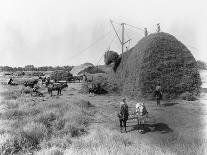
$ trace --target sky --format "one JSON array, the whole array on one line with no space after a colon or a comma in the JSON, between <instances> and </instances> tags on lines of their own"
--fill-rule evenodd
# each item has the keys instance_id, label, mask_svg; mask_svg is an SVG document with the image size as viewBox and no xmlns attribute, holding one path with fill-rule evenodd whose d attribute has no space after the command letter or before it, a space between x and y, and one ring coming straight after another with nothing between
<instances>
[{"instance_id":1,"label":"sky","mask_svg":"<svg viewBox=\"0 0 207 155\"><path fill-rule=\"evenodd\" d=\"M125 1L119 0L34 0L0 0L0 66L23 66L31 64L37 66L49 66L78 65L89 61L95 65L99 64L103 64L103 58L104 52L108 49L110 44L110 49L121 53L121 46L118 39L115 37L115 33L110 23L110 19L114 21L114 25L121 36L120 23L124 22L142 29L146 26L150 32L155 32L157 23L161 24L161 31L169 33L173 35L190 49L195 58L207 62L207 48L206 44L207 26L207 11L205 1L199 0L142 0L129 0ZM125 25L125 40L131 39L131 43L125 45L130 48L133 47L144 35L143 31Z\"/></svg>"}]
</instances>

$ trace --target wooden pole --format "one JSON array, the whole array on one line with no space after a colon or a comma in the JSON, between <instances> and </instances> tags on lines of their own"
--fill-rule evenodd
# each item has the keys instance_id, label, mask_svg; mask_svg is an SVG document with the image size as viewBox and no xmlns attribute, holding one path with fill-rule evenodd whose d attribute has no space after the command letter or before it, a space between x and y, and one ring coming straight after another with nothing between
<instances>
[{"instance_id":1,"label":"wooden pole","mask_svg":"<svg viewBox=\"0 0 207 155\"><path fill-rule=\"evenodd\" d=\"M125 42L124 41L124 27L125 23L120 24L122 25L122 43L121 41L122 49L122 70L121 79L122 85L123 87L124 79L123 66L124 65L123 62L123 58L124 46Z\"/></svg>"}]
</instances>

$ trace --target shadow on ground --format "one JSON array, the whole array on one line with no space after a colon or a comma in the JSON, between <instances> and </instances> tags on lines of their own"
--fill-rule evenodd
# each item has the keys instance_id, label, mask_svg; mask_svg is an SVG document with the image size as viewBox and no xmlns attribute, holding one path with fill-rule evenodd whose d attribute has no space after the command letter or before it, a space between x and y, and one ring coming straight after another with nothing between
<instances>
[{"instance_id":1,"label":"shadow on ground","mask_svg":"<svg viewBox=\"0 0 207 155\"><path fill-rule=\"evenodd\" d=\"M133 125L131 130L129 131L127 132L129 132L142 129L143 131L144 129L143 133L154 132L158 132L162 134L167 134L165 133L173 132L173 131L167 124L163 123L155 123L153 124L143 124L143 125L138 127L137 125Z\"/></svg>"},{"instance_id":2,"label":"shadow on ground","mask_svg":"<svg viewBox=\"0 0 207 155\"><path fill-rule=\"evenodd\" d=\"M165 107L168 106L173 106L178 104L180 103L174 102L170 103L165 103L161 105Z\"/></svg>"}]
</instances>

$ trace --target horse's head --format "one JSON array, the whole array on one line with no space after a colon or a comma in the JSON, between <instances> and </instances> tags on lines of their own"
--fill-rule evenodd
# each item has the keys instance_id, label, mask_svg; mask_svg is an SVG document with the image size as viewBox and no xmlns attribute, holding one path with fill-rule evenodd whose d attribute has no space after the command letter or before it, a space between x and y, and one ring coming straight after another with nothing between
<instances>
[{"instance_id":1,"label":"horse's head","mask_svg":"<svg viewBox=\"0 0 207 155\"><path fill-rule=\"evenodd\" d=\"M136 112L138 113L142 113L144 108L144 104L139 102L136 104Z\"/></svg>"}]
</instances>

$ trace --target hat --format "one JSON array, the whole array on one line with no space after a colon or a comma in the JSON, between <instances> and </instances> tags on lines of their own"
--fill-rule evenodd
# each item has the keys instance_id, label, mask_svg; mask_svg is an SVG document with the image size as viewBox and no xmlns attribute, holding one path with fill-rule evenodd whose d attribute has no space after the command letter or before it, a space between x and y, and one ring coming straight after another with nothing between
<instances>
[{"instance_id":1,"label":"hat","mask_svg":"<svg viewBox=\"0 0 207 155\"><path fill-rule=\"evenodd\" d=\"M121 101L126 101L128 99L125 97L121 99L123 100Z\"/></svg>"}]
</instances>

